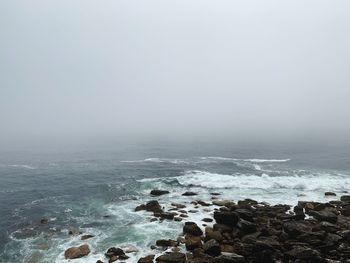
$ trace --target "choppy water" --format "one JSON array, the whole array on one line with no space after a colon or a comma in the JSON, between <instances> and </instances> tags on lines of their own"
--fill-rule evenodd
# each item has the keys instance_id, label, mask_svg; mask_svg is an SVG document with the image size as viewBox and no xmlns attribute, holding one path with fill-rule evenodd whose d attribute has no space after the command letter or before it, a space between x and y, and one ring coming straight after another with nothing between
<instances>
[{"instance_id":1,"label":"choppy water","mask_svg":"<svg viewBox=\"0 0 350 263\"><path fill-rule=\"evenodd\" d=\"M2 152L0 162L0 262L67 262L63 257L64 250L70 246L88 243L93 250L89 256L73 262L95 262L99 259L103 259L103 254L109 247L133 245L139 248L139 252L132 255L128 262L135 262L138 257L147 253L148 249L157 239L175 237L181 230L182 222L150 222L150 215L145 212L133 212L136 206L151 199L149 191L156 188L169 190L170 194L157 198L162 205L168 205L174 201L188 203L195 199L209 200L211 191L221 193L223 199L236 199L251 198L272 203L285 203L294 204L299 200L325 200L324 191L333 191L339 194L350 190L349 156L346 149L334 150L329 152L320 150L271 149L251 148L222 147L162 146L143 146L117 147L111 150L56 152L33 151L19 152ZM79 236L69 236L68 231L72 228L78 228L86 234L92 234L97 236L82 243ZM198 196L183 198L182 193L189 190L197 192ZM192 220L199 220L204 217L204 210L192 216ZM39 223L42 218L47 218L51 221L47 224Z\"/></svg>"}]
</instances>

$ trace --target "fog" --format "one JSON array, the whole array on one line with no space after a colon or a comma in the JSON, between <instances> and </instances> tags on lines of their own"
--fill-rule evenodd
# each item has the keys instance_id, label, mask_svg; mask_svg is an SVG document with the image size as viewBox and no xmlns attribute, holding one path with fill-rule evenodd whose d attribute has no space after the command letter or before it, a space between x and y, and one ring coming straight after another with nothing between
<instances>
[{"instance_id":1,"label":"fog","mask_svg":"<svg viewBox=\"0 0 350 263\"><path fill-rule=\"evenodd\" d=\"M99 137L122 138L146 137L165 138L175 137L190 138L265 138L324 137L347 138L350 131L349 115L350 111L350 32L350 1L237 1L179 0L173 1L157 0L140 1L108 0L104 1L78 0L48 1L44 0L0 1L0 142L50 139Z\"/></svg>"}]
</instances>

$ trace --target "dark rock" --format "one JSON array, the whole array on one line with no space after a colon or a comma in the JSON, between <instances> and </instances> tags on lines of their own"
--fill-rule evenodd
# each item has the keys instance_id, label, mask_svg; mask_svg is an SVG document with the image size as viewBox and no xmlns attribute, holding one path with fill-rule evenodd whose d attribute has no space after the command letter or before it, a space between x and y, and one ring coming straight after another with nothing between
<instances>
[{"instance_id":1,"label":"dark rock","mask_svg":"<svg viewBox=\"0 0 350 263\"><path fill-rule=\"evenodd\" d=\"M177 252L173 252L171 253L162 255L156 258L156 262L167 263L185 263L186 261L186 255L182 253Z\"/></svg>"},{"instance_id":2,"label":"dark rock","mask_svg":"<svg viewBox=\"0 0 350 263\"><path fill-rule=\"evenodd\" d=\"M188 192L190 191L184 193L181 195L186 196L194 196L198 194L194 192Z\"/></svg>"},{"instance_id":3,"label":"dark rock","mask_svg":"<svg viewBox=\"0 0 350 263\"><path fill-rule=\"evenodd\" d=\"M340 197L340 200L344 202L350 202L350 195L344 195Z\"/></svg>"},{"instance_id":4,"label":"dark rock","mask_svg":"<svg viewBox=\"0 0 350 263\"><path fill-rule=\"evenodd\" d=\"M214 220L211 218L203 218L202 221L207 222L211 222Z\"/></svg>"},{"instance_id":5,"label":"dark rock","mask_svg":"<svg viewBox=\"0 0 350 263\"><path fill-rule=\"evenodd\" d=\"M210 227L206 227L205 230L205 240L208 240L213 239L219 242L221 242L223 240L223 236L220 231L216 231L212 228Z\"/></svg>"},{"instance_id":6,"label":"dark rock","mask_svg":"<svg viewBox=\"0 0 350 263\"><path fill-rule=\"evenodd\" d=\"M179 209L186 208L186 205L181 204L177 203L173 203L170 205L174 206Z\"/></svg>"},{"instance_id":7,"label":"dark rock","mask_svg":"<svg viewBox=\"0 0 350 263\"><path fill-rule=\"evenodd\" d=\"M49 219L45 218L44 218L40 220L40 223L43 224L47 224L49 221Z\"/></svg>"},{"instance_id":8,"label":"dark rock","mask_svg":"<svg viewBox=\"0 0 350 263\"><path fill-rule=\"evenodd\" d=\"M216 240L212 239L204 243L203 248L204 252L209 255L215 257L219 255L220 255L221 251L220 245Z\"/></svg>"},{"instance_id":9,"label":"dark rock","mask_svg":"<svg viewBox=\"0 0 350 263\"><path fill-rule=\"evenodd\" d=\"M336 196L336 193L332 192L325 192L325 196Z\"/></svg>"},{"instance_id":10,"label":"dark rock","mask_svg":"<svg viewBox=\"0 0 350 263\"><path fill-rule=\"evenodd\" d=\"M157 240L156 243L157 246L168 247L174 247L178 245L178 242L174 240L168 239L169 240L160 239L162 240Z\"/></svg>"},{"instance_id":11,"label":"dark rock","mask_svg":"<svg viewBox=\"0 0 350 263\"><path fill-rule=\"evenodd\" d=\"M212 262L215 263L242 263L246 262L244 256L239 255L235 253L227 253L223 252L222 255L218 256L219 257L214 258Z\"/></svg>"},{"instance_id":12,"label":"dark rock","mask_svg":"<svg viewBox=\"0 0 350 263\"><path fill-rule=\"evenodd\" d=\"M284 231L292 237L295 237L303 233L312 231L311 230L311 226L308 223L300 221L292 221L288 222L283 223L283 227Z\"/></svg>"},{"instance_id":13,"label":"dark rock","mask_svg":"<svg viewBox=\"0 0 350 263\"><path fill-rule=\"evenodd\" d=\"M75 228L73 228L69 230L68 233L70 235L79 235L83 233L79 230L80 229Z\"/></svg>"},{"instance_id":14,"label":"dark rock","mask_svg":"<svg viewBox=\"0 0 350 263\"><path fill-rule=\"evenodd\" d=\"M154 196L158 196L162 195L167 194L170 192L166 190L160 190L157 189L153 190L149 193Z\"/></svg>"},{"instance_id":15,"label":"dark rock","mask_svg":"<svg viewBox=\"0 0 350 263\"><path fill-rule=\"evenodd\" d=\"M80 258L85 256L89 254L90 252L89 246L86 244L85 244L78 247L72 247L66 250L64 254L66 259L71 259Z\"/></svg>"},{"instance_id":16,"label":"dark rock","mask_svg":"<svg viewBox=\"0 0 350 263\"><path fill-rule=\"evenodd\" d=\"M117 257L125 254L125 252L120 248L112 247L110 248L109 248L105 254L105 256L110 258L114 256L118 256Z\"/></svg>"},{"instance_id":17,"label":"dark rock","mask_svg":"<svg viewBox=\"0 0 350 263\"><path fill-rule=\"evenodd\" d=\"M203 231L198 227L196 223L192 222L186 222L183 228L183 233L186 234L187 234L195 236L201 236L203 235Z\"/></svg>"},{"instance_id":18,"label":"dark rock","mask_svg":"<svg viewBox=\"0 0 350 263\"><path fill-rule=\"evenodd\" d=\"M88 235L85 235L81 236L81 240L84 240L89 239L94 237L94 235L86 234Z\"/></svg>"},{"instance_id":19,"label":"dark rock","mask_svg":"<svg viewBox=\"0 0 350 263\"><path fill-rule=\"evenodd\" d=\"M99 260L97 260L96 263L105 263L103 261Z\"/></svg>"},{"instance_id":20,"label":"dark rock","mask_svg":"<svg viewBox=\"0 0 350 263\"><path fill-rule=\"evenodd\" d=\"M309 211L308 214L316 219L320 221L326 221L332 223L336 223L338 217L333 212L325 211Z\"/></svg>"},{"instance_id":21,"label":"dark rock","mask_svg":"<svg viewBox=\"0 0 350 263\"><path fill-rule=\"evenodd\" d=\"M294 259L311 260L320 260L322 259L320 253L314 249L297 246L298 247L295 247L291 250L287 252L286 251L286 255ZM321 262L323 261L319 261L317 262Z\"/></svg>"},{"instance_id":22,"label":"dark rock","mask_svg":"<svg viewBox=\"0 0 350 263\"><path fill-rule=\"evenodd\" d=\"M137 263L153 263L153 258L154 260L155 255L148 255L148 256L140 258Z\"/></svg>"},{"instance_id":23,"label":"dark rock","mask_svg":"<svg viewBox=\"0 0 350 263\"><path fill-rule=\"evenodd\" d=\"M203 247L202 246L202 241L200 237L198 236L186 236L186 238L185 245L187 250L192 251L195 249Z\"/></svg>"},{"instance_id":24,"label":"dark rock","mask_svg":"<svg viewBox=\"0 0 350 263\"><path fill-rule=\"evenodd\" d=\"M239 216L241 218L248 221L253 222L254 220L254 213L250 210L242 208L238 208L240 209L236 209L235 211Z\"/></svg>"},{"instance_id":25,"label":"dark rock","mask_svg":"<svg viewBox=\"0 0 350 263\"><path fill-rule=\"evenodd\" d=\"M161 207L158 202L159 201L153 200L151 201L150 201L145 204L140 205L135 208L135 211L145 210L150 212L159 213L163 212L163 211Z\"/></svg>"},{"instance_id":26,"label":"dark rock","mask_svg":"<svg viewBox=\"0 0 350 263\"><path fill-rule=\"evenodd\" d=\"M240 219L237 225L237 226L241 231L242 233L247 234L248 234L256 232L257 228L256 229L256 224L248 221L246 220Z\"/></svg>"},{"instance_id":27,"label":"dark rock","mask_svg":"<svg viewBox=\"0 0 350 263\"><path fill-rule=\"evenodd\" d=\"M238 214L234 212L222 211L218 211L214 212L214 219L215 219L217 223L226 225L232 227L236 226L238 222L239 218L239 216Z\"/></svg>"}]
</instances>

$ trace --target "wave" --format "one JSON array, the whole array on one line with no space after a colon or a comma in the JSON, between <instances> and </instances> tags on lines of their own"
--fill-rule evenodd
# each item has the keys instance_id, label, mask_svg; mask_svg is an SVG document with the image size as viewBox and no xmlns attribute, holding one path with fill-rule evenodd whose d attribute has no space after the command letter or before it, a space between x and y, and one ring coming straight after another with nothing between
<instances>
[{"instance_id":1,"label":"wave","mask_svg":"<svg viewBox=\"0 0 350 263\"><path fill-rule=\"evenodd\" d=\"M193 171L188 171L182 176L177 177L179 184L183 186L194 186L214 189L219 188L226 189L230 188L237 189L263 189L267 190L274 189L288 189L311 190L309 191L318 190L337 190L341 191L350 187L350 178L338 175L322 174L295 175L283 176L271 176L265 173L261 175L233 174L225 174L213 173L205 171L191 170Z\"/></svg>"},{"instance_id":2,"label":"wave","mask_svg":"<svg viewBox=\"0 0 350 263\"><path fill-rule=\"evenodd\" d=\"M288 162L292 159L256 159L257 158L249 159L229 158L225 157L201 157L202 160L206 160L223 161L239 161L255 163L281 163Z\"/></svg>"},{"instance_id":3,"label":"wave","mask_svg":"<svg viewBox=\"0 0 350 263\"><path fill-rule=\"evenodd\" d=\"M122 161L120 162L127 163L142 163L146 162L153 163L163 163L180 164L189 164L190 162L189 160L181 159L162 158L161 158L145 158L147 159L139 160L132 160Z\"/></svg>"},{"instance_id":4,"label":"wave","mask_svg":"<svg viewBox=\"0 0 350 263\"><path fill-rule=\"evenodd\" d=\"M10 165L6 165L9 167L22 168L29 169L33 170L31 169L37 169L34 167L29 165L23 164L25 165L19 164L12 164Z\"/></svg>"}]
</instances>

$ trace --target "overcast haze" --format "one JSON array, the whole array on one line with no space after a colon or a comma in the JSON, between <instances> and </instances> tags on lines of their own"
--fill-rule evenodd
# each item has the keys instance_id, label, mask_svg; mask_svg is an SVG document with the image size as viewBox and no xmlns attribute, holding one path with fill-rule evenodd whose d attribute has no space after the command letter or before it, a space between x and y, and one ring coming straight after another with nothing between
<instances>
[{"instance_id":1,"label":"overcast haze","mask_svg":"<svg viewBox=\"0 0 350 263\"><path fill-rule=\"evenodd\" d=\"M1 140L5 141L19 138L81 136L157 135L162 136L268 136L291 137L305 134L319 136L347 135L350 130L349 117L350 73L350 1L344 1L187 1L118 1L62 0L58 1L10 0L0 2L0 102Z\"/></svg>"}]
</instances>

